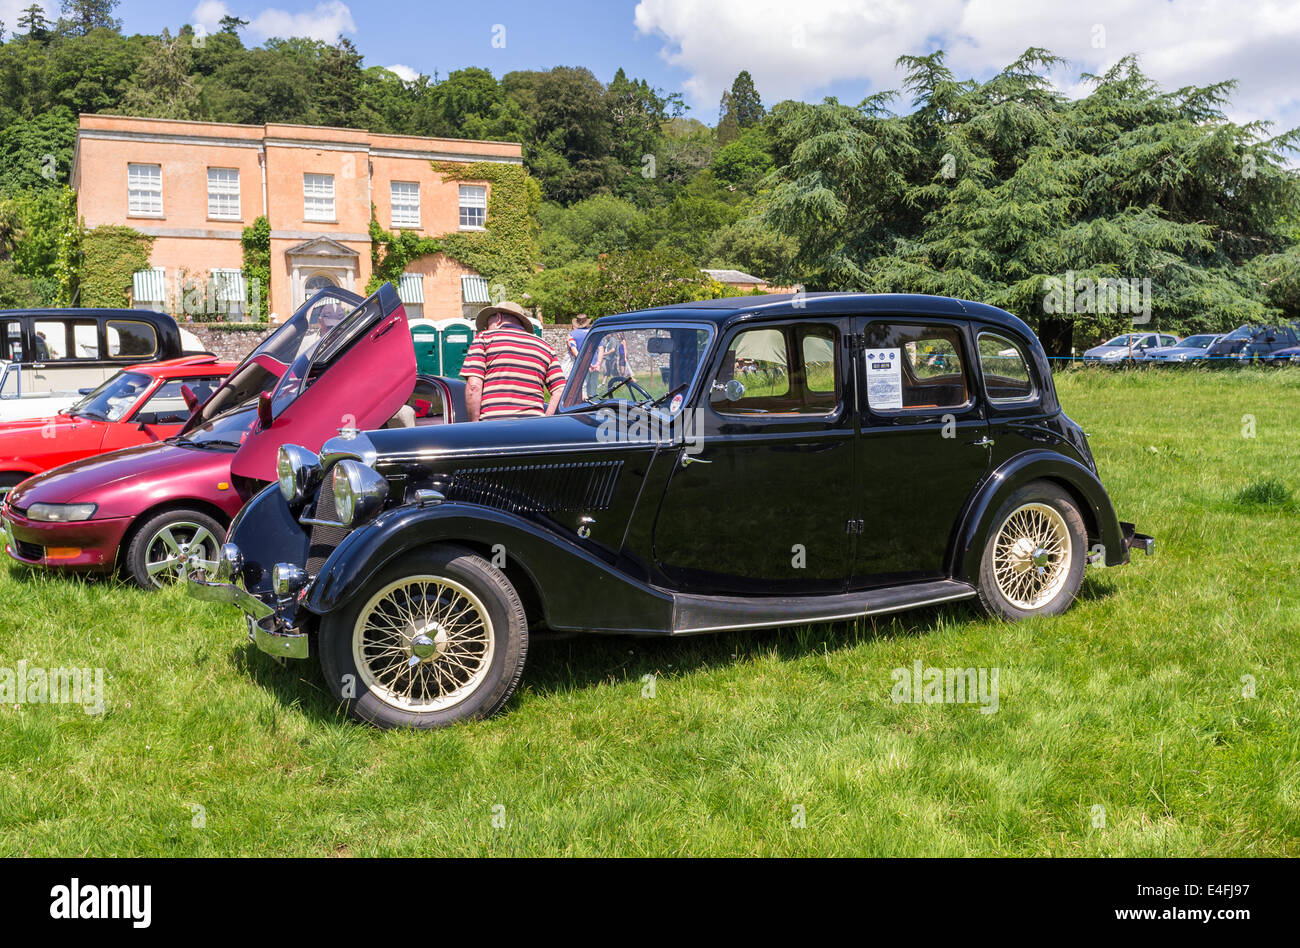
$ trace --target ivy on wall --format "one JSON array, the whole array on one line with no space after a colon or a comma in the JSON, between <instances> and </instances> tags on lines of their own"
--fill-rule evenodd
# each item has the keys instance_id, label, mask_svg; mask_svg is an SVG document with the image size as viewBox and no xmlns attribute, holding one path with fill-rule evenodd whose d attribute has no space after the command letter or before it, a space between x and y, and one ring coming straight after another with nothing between
<instances>
[{"instance_id":1,"label":"ivy on wall","mask_svg":"<svg viewBox=\"0 0 1300 948\"><path fill-rule=\"evenodd\" d=\"M531 274L538 256L537 243L538 233L537 212L540 205L540 189L522 165L488 162L463 163L433 161L431 166L447 181L489 182L489 195L485 231L451 233L441 237L423 236L409 231L394 233L382 229L373 212L370 226L372 274L366 290L372 292L385 281L396 284L413 259L439 252L482 275L491 286L503 285L508 296L519 294Z\"/></svg>"},{"instance_id":2,"label":"ivy on wall","mask_svg":"<svg viewBox=\"0 0 1300 948\"><path fill-rule=\"evenodd\" d=\"M270 305L270 286L271 264L270 237L271 230L267 216L260 216L242 231L241 240L243 255L243 272L248 284L248 312L251 319L258 320L266 319Z\"/></svg>"},{"instance_id":3,"label":"ivy on wall","mask_svg":"<svg viewBox=\"0 0 1300 948\"><path fill-rule=\"evenodd\" d=\"M129 305L134 273L149 266L150 253L154 238L143 234L129 227L114 225L102 225L83 232L80 237L79 305L85 307L125 307Z\"/></svg>"}]
</instances>

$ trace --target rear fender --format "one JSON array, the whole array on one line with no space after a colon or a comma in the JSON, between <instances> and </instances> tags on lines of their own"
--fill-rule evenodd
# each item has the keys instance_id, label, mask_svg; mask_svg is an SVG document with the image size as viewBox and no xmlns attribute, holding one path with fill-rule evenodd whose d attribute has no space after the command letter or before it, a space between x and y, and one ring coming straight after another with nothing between
<instances>
[{"instance_id":1,"label":"rear fender","mask_svg":"<svg viewBox=\"0 0 1300 948\"><path fill-rule=\"evenodd\" d=\"M1032 481L1045 480L1056 483L1072 495L1078 503L1088 530L1090 543L1102 543L1106 566L1120 565L1128 561L1128 553L1119 521L1107 493L1095 474L1083 465L1058 453L1043 451L1029 451L1010 459L989 477L967 505L950 558L950 576L973 584L978 582L981 558L989 535L997 526L990 521L1013 491Z\"/></svg>"},{"instance_id":2,"label":"rear fender","mask_svg":"<svg viewBox=\"0 0 1300 948\"><path fill-rule=\"evenodd\" d=\"M672 594L628 577L565 536L501 510L452 502L426 508L407 506L385 512L377 520L350 533L328 559L312 585L305 607L319 615L345 607L383 567L411 550L437 543L467 543L495 550L499 544L507 566L522 569L538 592L546 626L557 630L600 631L652 634L668 633L672 628Z\"/></svg>"}]
</instances>

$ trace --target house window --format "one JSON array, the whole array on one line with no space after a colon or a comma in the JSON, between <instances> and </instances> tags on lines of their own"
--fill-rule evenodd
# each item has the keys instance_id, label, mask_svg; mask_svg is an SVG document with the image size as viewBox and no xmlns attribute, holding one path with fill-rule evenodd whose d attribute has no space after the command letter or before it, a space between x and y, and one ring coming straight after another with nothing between
<instances>
[{"instance_id":1,"label":"house window","mask_svg":"<svg viewBox=\"0 0 1300 948\"><path fill-rule=\"evenodd\" d=\"M420 224L420 201L419 186L417 182L392 181L390 187L392 214L392 226L418 228Z\"/></svg>"},{"instance_id":2,"label":"house window","mask_svg":"<svg viewBox=\"0 0 1300 948\"><path fill-rule=\"evenodd\" d=\"M133 308L137 309L161 311L165 309L165 270L161 267L136 271L133 275Z\"/></svg>"},{"instance_id":3,"label":"house window","mask_svg":"<svg viewBox=\"0 0 1300 948\"><path fill-rule=\"evenodd\" d=\"M419 274L405 273L399 278L398 295L403 304L408 320L424 318L424 298L422 276Z\"/></svg>"},{"instance_id":4,"label":"house window","mask_svg":"<svg viewBox=\"0 0 1300 948\"><path fill-rule=\"evenodd\" d=\"M486 186L470 185L460 185L459 190L459 224L461 228L483 228L485 225L487 194Z\"/></svg>"},{"instance_id":5,"label":"house window","mask_svg":"<svg viewBox=\"0 0 1300 948\"><path fill-rule=\"evenodd\" d=\"M207 173L208 177L208 217L218 219L239 220L241 216L239 174L238 169L220 168L209 168Z\"/></svg>"},{"instance_id":6,"label":"house window","mask_svg":"<svg viewBox=\"0 0 1300 948\"><path fill-rule=\"evenodd\" d=\"M242 270L238 268L212 268L211 274L217 313L233 318L239 318L244 315L246 300Z\"/></svg>"},{"instance_id":7,"label":"house window","mask_svg":"<svg viewBox=\"0 0 1300 948\"><path fill-rule=\"evenodd\" d=\"M306 173L304 177L304 221L312 221L331 222L335 221L334 186L334 176L329 174L316 174Z\"/></svg>"},{"instance_id":8,"label":"house window","mask_svg":"<svg viewBox=\"0 0 1300 948\"><path fill-rule=\"evenodd\" d=\"M163 217L161 165L128 163L128 215L135 216Z\"/></svg>"},{"instance_id":9,"label":"house window","mask_svg":"<svg viewBox=\"0 0 1300 948\"><path fill-rule=\"evenodd\" d=\"M479 310L491 303L488 284L485 278L476 274L461 275L462 297L462 317L473 322Z\"/></svg>"}]
</instances>

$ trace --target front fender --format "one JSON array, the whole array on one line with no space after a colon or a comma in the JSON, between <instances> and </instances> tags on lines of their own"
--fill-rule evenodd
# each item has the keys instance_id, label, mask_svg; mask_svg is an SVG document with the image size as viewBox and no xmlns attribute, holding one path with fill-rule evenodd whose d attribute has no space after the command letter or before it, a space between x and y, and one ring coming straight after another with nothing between
<instances>
[{"instance_id":1,"label":"front fender","mask_svg":"<svg viewBox=\"0 0 1300 948\"><path fill-rule=\"evenodd\" d=\"M309 537L280 493L278 484L272 483L251 498L233 520L227 534L228 541L238 546L245 556L245 565L242 577L247 591L256 594L269 594L271 590L271 570L276 563L290 563L301 567L306 565L309 554Z\"/></svg>"},{"instance_id":2,"label":"front fender","mask_svg":"<svg viewBox=\"0 0 1300 948\"><path fill-rule=\"evenodd\" d=\"M1082 464L1058 453L1046 451L1029 451L1009 459L990 476L969 502L963 515L951 556L950 574L969 583L978 583L981 558L989 535L996 525L990 522L998 509L1014 491L1030 481L1045 480L1055 482L1071 493L1079 504L1088 528L1090 538L1103 544L1106 566L1116 566L1127 562L1128 556L1119 520L1105 489L1094 473Z\"/></svg>"},{"instance_id":3,"label":"front fender","mask_svg":"<svg viewBox=\"0 0 1300 948\"><path fill-rule=\"evenodd\" d=\"M673 597L669 592L632 579L564 535L504 511L475 505L450 502L430 507L407 506L385 512L373 522L350 533L327 560L312 585L305 607L318 615L345 607L384 566L408 551L435 543L466 543L490 549L500 544L506 556L506 569L517 567L527 575L540 598L546 625L551 629L656 634L672 632Z\"/></svg>"}]
</instances>

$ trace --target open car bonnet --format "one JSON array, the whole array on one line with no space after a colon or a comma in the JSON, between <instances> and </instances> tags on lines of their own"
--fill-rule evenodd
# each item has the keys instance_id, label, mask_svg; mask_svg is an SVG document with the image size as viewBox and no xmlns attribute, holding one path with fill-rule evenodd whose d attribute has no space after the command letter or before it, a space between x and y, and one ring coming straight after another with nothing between
<instances>
[{"instance_id":1,"label":"open car bonnet","mask_svg":"<svg viewBox=\"0 0 1300 948\"><path fill-rule=\"evenodd\" d=\"M269 397L271 425L258 424L236 453L231 465L232 475L262 481L275 481L278 446L289 441L315 451L341 428L372 429L386 424L410 398L416 382L415 354L403 307L392 285L385 282L375 294L353 306L334 324L337 312L321 311L325 330L314 345L299 346Z\"/></svg>"}]
</instances>

